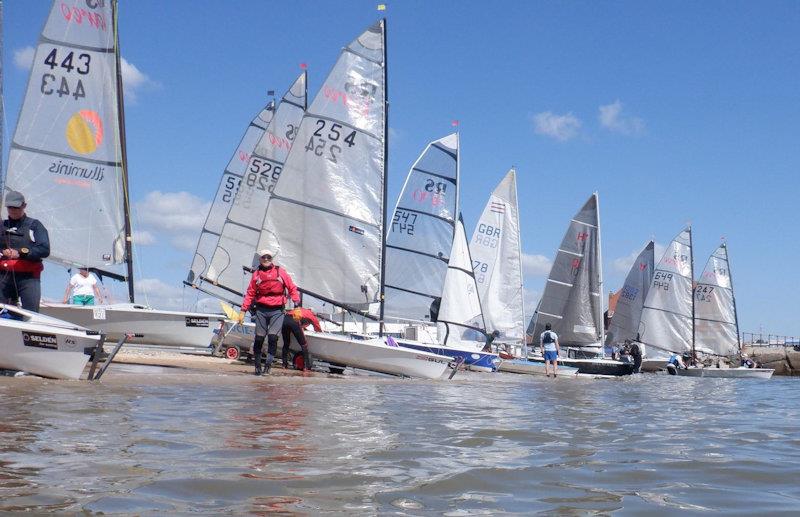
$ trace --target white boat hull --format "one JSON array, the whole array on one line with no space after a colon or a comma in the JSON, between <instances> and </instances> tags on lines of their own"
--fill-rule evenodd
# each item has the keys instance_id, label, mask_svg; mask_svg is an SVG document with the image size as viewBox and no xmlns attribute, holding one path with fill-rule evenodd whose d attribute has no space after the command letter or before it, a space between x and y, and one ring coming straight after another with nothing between
<instances>
[{"instance_id":1,"label":"white boat hull","mask_svg":"<svg viewBox=\"0 0 800 517\"><path fill-rule=\"evenodd\" d=\"M223 319L224 315L157 310L138 304L119 304L87 306L47 303L41 305L41 313L106 334L107 341L118 341L125 333L132 333L136 336L127 342L133 344L145 344L161 346L177 346L205 348L210 345L214 333Z\"/></svg>"},{"instance_id":2,"label":"white boat hull","mask_svg":"<svg viewBox=\"0 0 800 517\"><path fill-rule=\"evenodd\" d=\"M538 375L546 375L544 362L530 361L518 359L514 360L503 360L499 366L499 371L521 374ZM558 365L558 373L562 375L576 375L579 369L572 367Z\"/></svg>"},{"instance_id":3,"label":"white boat hull","mask_svg":"<svg viewBox=\"0 0 800 517\"><path fill-rule=\"evenodd\" d=\"M388 346L385 342L385 338L359 339L346 335L333 333L306 331L305 334L310 354L314 360L318 359L328 363L400 376L435 379L441 377L450 361L449 357L398 347ZM242 353L251 353L254 336L254 325L249 322L232 330L225 338L225 346L237 346ZM296 341L292 340L292 350L299 350ZM280 339L278 355L283 344Z\"/></svg>"},{"instance_id":4,"label":"white boat hull","mask_svg":"<svg viewBox=\"0 0 800 517\"><path fill-rule=\"evenodd\" d=\"M81 329L70 323L13 307L1 305L0 306L19 315L24 320L0 319L0 369L23 371L40 376L61 379L79 379L90 357L84 352L95 348L100 339L100 335L88 335L85 329Z\"/></svg>"},{"instance_id":5,"label":"white boat hull","mask_svg":"<svg viewBox=\"0 0 800 517\"><path fill-rule=\"evenodd\" d=\"M747 368L743 367L735 368L697 368L691 367L687 369L677 369L677 376L718 378L749 378L770 379L774 372L774 369L756 368Z\"/></svg>"}]
</instances>

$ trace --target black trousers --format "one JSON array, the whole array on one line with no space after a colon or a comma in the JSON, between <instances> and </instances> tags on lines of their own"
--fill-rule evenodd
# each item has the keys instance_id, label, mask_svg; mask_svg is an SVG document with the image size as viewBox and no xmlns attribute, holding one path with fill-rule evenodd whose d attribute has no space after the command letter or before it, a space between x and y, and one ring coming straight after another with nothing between
<instances>
[{"instance_id":1,"label":"black trousers","mask_svg":"<svg viewBox=\"0 0 800 517\"><path fill-rule=\"evenodd\" d=\"M41 293L40 278L36 277L31 273L7 272L0 273L0 302L16 306L17 300L21 301L22 308L28 310L35 312L39 312Z\"/></svg>"}]
</instances>

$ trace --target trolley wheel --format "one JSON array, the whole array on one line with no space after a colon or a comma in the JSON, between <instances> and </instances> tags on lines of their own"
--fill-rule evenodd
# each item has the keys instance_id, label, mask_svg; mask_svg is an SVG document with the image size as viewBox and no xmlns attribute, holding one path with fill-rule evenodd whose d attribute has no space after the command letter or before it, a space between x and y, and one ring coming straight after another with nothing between
<instances>
[{"instance_id":1,"label":"trolley wheel","mask_svg":"<svg viewBox=\"0 0 800 517\"><path fill-rule=\"evenodd\" d=\"M225 357L230 360L236 360L240 358L240 351L238 347L236 346L230 346L225 349Z\"/></svg>"},{"instance_id":2,"label":"trolley wheel","mask_svg":"<svg viewBox=\"0 0 800 517\"><path fill-rule=\"evenodd\" d=\"M305 365L305 361L302 352L295 352L292 358L292 363L295 370L303 371Z\"/></svg>"}]
</instances>

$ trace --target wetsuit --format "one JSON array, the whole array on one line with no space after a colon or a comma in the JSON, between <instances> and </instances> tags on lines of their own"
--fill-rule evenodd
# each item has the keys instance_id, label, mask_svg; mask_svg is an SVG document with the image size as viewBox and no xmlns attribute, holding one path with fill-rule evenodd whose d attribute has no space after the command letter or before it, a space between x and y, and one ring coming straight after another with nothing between
<instances>
[{"instance_id":1,"label":"wetsuit","mask_svg":"<svg viewBox=\"0 0 800 517\"><path fill-rule=\"evenodd\" d=\"M40 277L43 267L42 259L48 257L50 253L49 235L43 224L35 219L24 215L20 220L8 219L3 221L3 241L0 245L2 249L10 248L19 251L20 258L12 259L4 257L0 258L0 302L11 304L16 304L19 298L23 309L38 312L41 292Z\"/></svg>"}]
</instances>

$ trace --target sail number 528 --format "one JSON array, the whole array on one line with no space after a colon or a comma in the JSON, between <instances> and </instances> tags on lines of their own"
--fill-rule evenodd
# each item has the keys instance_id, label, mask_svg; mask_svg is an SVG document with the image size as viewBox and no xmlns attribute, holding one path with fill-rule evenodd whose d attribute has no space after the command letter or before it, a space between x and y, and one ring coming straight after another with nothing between
<instances>
[{"instance_id":1,"label":"sail number 528","mask_svg":"<svg viewBox=\"0 0 800 517\"><path fill-rule=\"evenodd\" d=\"M337 155L341 154L342 150L340 143L352 147L355 143L356 130L352 130L345 137L346 130L341 124L328 122L318 118L315 122L316 128L305 147L306 152L313 152L317 156L325 156L326 159L337 164Z\"/></svg>"}]
</instances>

